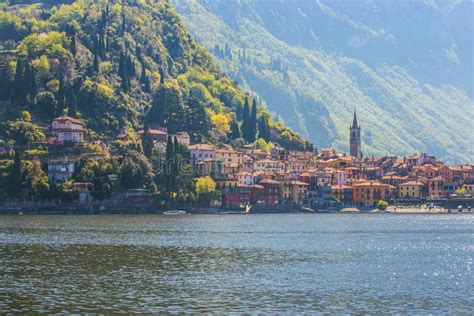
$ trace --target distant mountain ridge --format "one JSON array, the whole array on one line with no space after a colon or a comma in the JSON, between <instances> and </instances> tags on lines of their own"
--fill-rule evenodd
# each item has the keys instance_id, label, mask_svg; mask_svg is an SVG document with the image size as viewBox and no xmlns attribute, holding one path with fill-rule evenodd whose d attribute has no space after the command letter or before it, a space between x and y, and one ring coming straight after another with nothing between
<instances>
[{"instance_id":1,"label":"distant mountain ridge","mask_svg":"<svg viewBox=\"0 0 474 316\"><path fill-rule=\"evenodd\" d=\"M453 1L385 2L379 1L333 2L296 0L268 1L173 0L175 7L185 18L185 22L193 35L214 53L223 69L234 79L260 95L269 108L293 128L320 146L333 146L340 150L348 151L348 128L353 110L357 109L362 127L363 151L365 155L393 154L408 155L416 151L429 152L448 162L474 162L474 149L472 135L474 136L472 38L472 1ZM233 54L219 54L218 46L224 48L225 43Z\"/></svg>"}]
</instances>

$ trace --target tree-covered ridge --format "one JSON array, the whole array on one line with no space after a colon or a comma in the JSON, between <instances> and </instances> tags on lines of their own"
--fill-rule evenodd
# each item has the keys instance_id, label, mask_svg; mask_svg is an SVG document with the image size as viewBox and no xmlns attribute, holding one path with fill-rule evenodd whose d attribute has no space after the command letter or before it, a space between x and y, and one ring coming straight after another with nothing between
<instances>
[{"instance_id":1,"label":"tree-covered ridge","mask_svg":"<svg viewBox=\"0 0 474 316\"><path fill-rule=\"evenodd\" d=\"M101 1L78 0L69 1L12 1L2 4L0 12L0 47L2 51L0 73L2 77L0 85L1 96L6 112L3 119L2 138L6 138L8 133L6 121L11 122L22 111L30 111L33 124L45 127L53 117L65 114L84 119L90 131L89 136L109 140L128 128L141 129L145 121L150 124L165 126L173 132L186 131L191 135L193 141L206 141L214 143L230 143L239 133L231 134L232 126L242 127L244 105L248 96L232 81L222 74L205 49L193 40L183 25L180 17L167 0L159 1ZM274 121L266 110L258 105L259 120L265 117L273 136L268 141L278 142L290 148L303 149L310 145L283 125ZM253 138L258 137L255 129Z\"/></svg>"},{"instance_id":2,"label":"tree-covered ridge","mask_svg":"<svg viewBox=\"0 0 474 316\"><path fill-rule=\"evenodd\" d=\"M248 89L256 92L271 110L284 119L285 123L320 147L333 146L342 151L348 151L348 127L355 107L361 119L363 151L366 156L390 154L407 156L417 151L429 152L448 162L472 162L474 155L472 141L467 135L474 133L473 99L468 90L463 90L463 86L472 86L472 39L466 37L472 26L462 29L461 25L465 25L473 4L466 1L453 5L449 16L451 29L458 31L452 34L436 31L446 29L436 5L421 1L402 3L362 1L350 3L343 2L286 0L282 1L241 1L173 0L193 35L211 51L227 74ZM417 17L425 17L417 27L406 28L403 21L419 23ZM390 43L391 33L380 31L383 27L397 36L397 41ZM464 44L457 47L447 45L451 42ZM421 41L420 45L409 44L415 40ZM464 7L465 15L458 16ZM437 41L441 45L429 47ZM423 34L429 35L429 39L424 39Z\"/></svg>"}]
</instances>

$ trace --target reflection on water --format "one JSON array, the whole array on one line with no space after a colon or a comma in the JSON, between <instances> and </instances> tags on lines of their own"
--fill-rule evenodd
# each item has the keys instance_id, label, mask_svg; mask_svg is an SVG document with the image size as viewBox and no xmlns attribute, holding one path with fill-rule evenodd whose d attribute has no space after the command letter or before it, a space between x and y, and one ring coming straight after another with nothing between
<instances>
[{"instance_id":1,"label":"reflection on water","mask_svg":"<svg viewBox=\"0 0 474 316\"><path fill-rule=\"evenodd\" d=\"M467 215L396 216L376 215L280 215L176 216L0 216L0 313L33 311L50 313L71 312L297 312L305 311L341 313L353 311L407 313L472 313L474 238L474 217Z\"/></svg>"}]
</instances>

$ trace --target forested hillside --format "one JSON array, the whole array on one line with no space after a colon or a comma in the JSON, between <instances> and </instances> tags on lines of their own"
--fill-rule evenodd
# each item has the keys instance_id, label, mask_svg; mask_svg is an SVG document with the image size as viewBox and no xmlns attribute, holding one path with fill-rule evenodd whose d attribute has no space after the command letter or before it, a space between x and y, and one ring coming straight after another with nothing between
<instances>
[{"instance_id":1,"label":"forested hillside","mask_svg":"<svg viewBox=\"0 0 474 316\"><path fill-rule=\"evenodd\" d=\"M105 198L127 189L146 188L164 193L169 197L181 197L193 192L193 172L186 177L178 174L176 158L189 158L189 151L173 137L179 133L188 134L192 143L202 142L214 145L232 144L236 147L254 143L257 148L269 151L275 144L297 150L314 150L313 145L274 119L266 109L252 96L245 93L234 82L221 72L209 53L189 35L179 16L168 0L115 1L101 0L85 0L69 1L46 0L42 1L3 1L0 7L0 196L72 199L73 183L91 183L94 187L93 194L95 198ZM83 124L83 132L74 136L79 142L59 142L52 132L52 120L64 116L74 124ZM75 161L74 173L66 176L67 181L51 181L45 173L46 165L52 159ZM166 153L160 151L149 132L167 128ZM175 167L166 166L168 174L163 176L160 162L173 160Z\"/></svg>"},{"instance_id":2,"label":"forested hillside","mask_svg":"<svg viewBox=\"0 0 474 316\"><path fill-rule=\"evenodd\" d=\"M474 148L471 137L474 133L472 15L473 3L468 1L437 2L433 1L390 2L382 1L367 1L337 2L293 0L276 1L172 0L194 36L217 57L221 66L232 78L260 95L263 101L289 125L320 147L333 145L340 150L348 151L348 128L353 110L356 109L362 126L363 150L365 155L396 154L402 156L418 151L429 152L448 162L473 162Z\"/></svg>"},{"instance_id":3,"label":"forested hillside","mask_svg":"<svg viewBox=\"0 0 474 316\"><path fill-rule=\"evenodd\" d=\"M191 135L193 141L207 141L215 143L232 141L231 124L234 120L241 124L246 96L233 82L220 72L208 53L190 37L177 14L168 1L77 1L13 1L2 4L0 14L1 79L0 84L3 115L2 137L8 136L7 120L13 120L23 111L30 111L33 124L48 124L53 117L68 113L72 116L85 119L91 136L102 137L113 137L125 129L142 127L144 123L166 125L171 132L186 131ZM292 148L302 149L305 145L303 140L272 119L263 107L258 109L259 119L265 115L272 131L272 140Z\"/></svg>"}]
</instances>

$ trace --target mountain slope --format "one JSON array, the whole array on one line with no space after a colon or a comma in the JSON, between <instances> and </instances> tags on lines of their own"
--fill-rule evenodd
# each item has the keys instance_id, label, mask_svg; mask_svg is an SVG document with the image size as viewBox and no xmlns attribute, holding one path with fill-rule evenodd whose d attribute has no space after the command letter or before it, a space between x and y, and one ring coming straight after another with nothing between
<instances>
[{"instance_id":1,"label":"mountain slope","mask_svg":"<svg viewBox=\"0 0 474 316\"><path fill-rule=\"evenodd\" d=\"M173 0L177 10L185 17L185 21L193 35L214 53L223 69L248 89L257 92L270 109L279 115L290 126L320 146L332 145L346 152L348 148L348 128L353 111L356 107L362 125L363 151L365 155L380 154L408 155L416 151L430 152L449 162L474 162L474 149L472 137L474 133L474 104L472 100L472 47L468 24L465 30L460 31L466 18L455 19L463 12L468 15L462 8L472 6L465 3L442 6L432 2L397 5L381 2L328 3L296 0L274 1L202 1ZM417 30L403 30L404 25L413 25L413 19L421 20ZM224 42L231 53L225 53Z\"/></svg>"},{"instance_id":2,"label":"mountain slope","mask_svg":"<svg viewBox=\"0 0 474 316\"><path fill-rule=\"evenodd\" d=\"M241 122L244 100L249 98L236 84L221 72L210 54L190 36L181 19L168 0L117 1L59 0L19 0L0 4L0 88L1 94L0 141L18 146L29 145L30 141L15 143L11 126L24 124L18 120L23 111L31 113L32 123L40 128L47 128L53 117L65 114L84 119L88 128L87 141L104 140L111 141L120 133L129 129L136 130L142 128L145 122L155 125L166 126L171 133L187 131L194 142L229 143L233 140L230 129L232 121ZM311 145L282 124L269 118L268 123L272 141L293 149L303 149ZM259 107L259 118L269 115L263 107Z\"/></svg>"}]
</instances>

